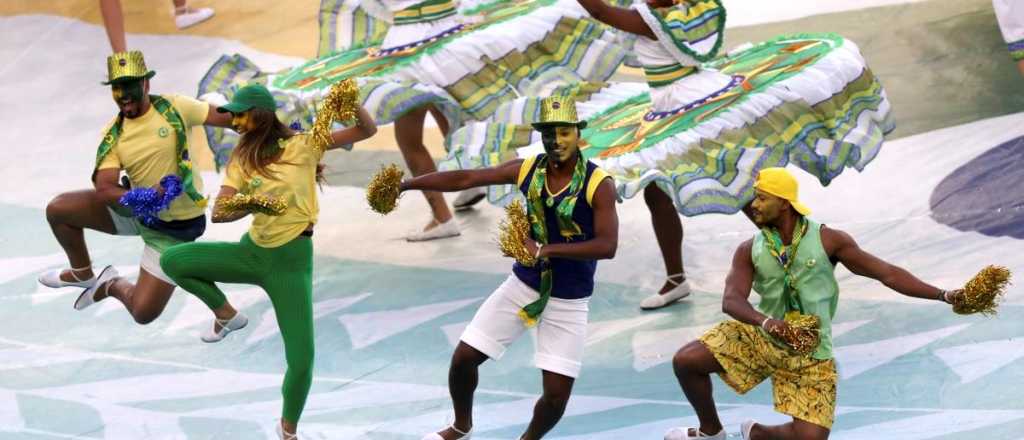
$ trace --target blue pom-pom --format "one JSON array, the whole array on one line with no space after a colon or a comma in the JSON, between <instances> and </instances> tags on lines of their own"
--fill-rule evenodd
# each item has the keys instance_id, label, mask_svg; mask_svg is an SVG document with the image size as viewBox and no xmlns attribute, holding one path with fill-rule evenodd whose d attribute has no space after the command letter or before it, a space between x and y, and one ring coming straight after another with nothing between
<instances>
[{"instance_id":1,"label":"blue pom-pom","mask_svg":"<svg viewBox=\"0 0 1024 440\"><path fill-rule=\"evenodd\" d=\"M296 131L301 131L302 127L301 123L298 121L293 121L289 126L289 128Z\"/></svg>"},{"instance_id":2,"label":"blue pom-pom","mask_svg":"<svg viewBox=\"0 0 1024 440\"><path fill-rule=\"evenodd\" d=\"M183 192L183 186L181 178L176 175L168 175L161 179L160 185L164 190L162 197L155 188L136 188L127 192L119 199L119 203L131 209L134 216L147 226L153 226L158 219L158 213L168 208L172 201Z\"/></svg>"}]
</instances>

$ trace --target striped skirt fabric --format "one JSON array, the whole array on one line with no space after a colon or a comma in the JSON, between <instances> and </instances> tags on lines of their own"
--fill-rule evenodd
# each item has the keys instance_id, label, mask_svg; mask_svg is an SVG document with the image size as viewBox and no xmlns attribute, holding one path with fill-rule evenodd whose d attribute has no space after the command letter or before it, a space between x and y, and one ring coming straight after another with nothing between
<instances>
[{"instance_id":1,"label":"striped skirt fabric","mask_svg":"<svg viewBox=\"0 0 1024 440\"><path fill-rule=\"evenodd\" d=\"M792 164L813 175L824 185L849 168L861 170L878 155L885 135L895 128L885 90L864 62L855 43L833 34L788 35L730 52L701 66L735 78L726 90L708 90L708 98L679 112L653 111L648 85L640 83L584 84L549 91L554 93L577 94L579 116L587 120L582 153L613 175L620 198L632 198L650 184L656 184L672 197L680 213L690 216L708 213L735 213L753 199L753 181L759 169ZM542 152L539 135L527 124L539 117L537 98L522 98L502 106L488 122L472 122L450 136L449 156L442 163L441 169L464 169L495 165L506 160ZM487 192L492 203L508 203L517 193L510 188L493 187Z\"/></svg>"}]
</instances>

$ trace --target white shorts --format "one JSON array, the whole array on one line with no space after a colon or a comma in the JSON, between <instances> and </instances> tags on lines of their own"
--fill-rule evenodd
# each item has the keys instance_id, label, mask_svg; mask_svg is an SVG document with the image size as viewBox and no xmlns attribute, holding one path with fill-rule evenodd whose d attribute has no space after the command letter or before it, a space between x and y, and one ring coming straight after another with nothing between
<instances>
[{"instance_id":1,"label":"white shorts","mask_svg":"<svg viewBox=\"0 0 1024 440\"><path fill-rule=\"evenodd\" d=\"M160 265L161 252L148 245L144 245L140 263L141 268L158 279L173 286L177 285L163 271ZM140 236L141 234L138 223L134 218L122 216L112 209L108 207L109 212L115 228L115 235L122 236Z\"/></svg>"},{"instance_id":2,"label":"white shorts","mask_svg":"<svg viewBox=\"0 0 1024 440\"><path fill-rule=\"evenodd\" d=\"M993 0L993 4L996 14L1000 29L1007 44L1018 43L1024 41L1024 3L1020 0Z\"/></svg>"},{"instance_id":3,"label":"white shorts","mask_svg":"<svg viewBox=\"0 0 1024 440\"><path fill-rule=\"evenodd\" d=\"M588 318L588 298L573 300L550 298L536 327L536 339L535 366L543 370L574 378L578 377L581 368ZM515 275L511 275L488 298L481 306L461 337L461 341L471 346L493 359L500 359L509 345L523 334L527 329L518 313L521 308L539 298L539 293L518 279Z\"/></svg>"}]
</instances>

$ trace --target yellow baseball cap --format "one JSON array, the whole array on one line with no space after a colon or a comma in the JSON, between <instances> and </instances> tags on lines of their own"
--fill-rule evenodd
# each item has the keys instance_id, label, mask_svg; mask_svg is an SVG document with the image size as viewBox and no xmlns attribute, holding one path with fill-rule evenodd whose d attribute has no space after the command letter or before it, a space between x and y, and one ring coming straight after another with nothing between
<instances>
[{"instance_id":1,"label":"yellow baseball cap","mask_svg":"<svg viewBox=\"0 0 1024 440\"><path fill-rule=\"evenodd\" d=\"M779 197L788 201L798 213L805 216L810 214L810 209L798 200L798 184L793 175L783 168L775 167L770 168L765 168L760 171L754 184L754 188L769 194Z\"/></svg>"}]
</instances>

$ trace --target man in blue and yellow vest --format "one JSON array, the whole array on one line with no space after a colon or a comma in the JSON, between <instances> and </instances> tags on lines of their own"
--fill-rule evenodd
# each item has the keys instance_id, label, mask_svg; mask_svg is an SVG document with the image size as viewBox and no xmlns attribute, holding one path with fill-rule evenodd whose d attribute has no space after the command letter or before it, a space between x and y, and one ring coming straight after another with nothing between
<instances>
[{"instance_id":1,"label":"man in blue and yellow vest","mask_svg":"<svg viewBox=\"0 0 1024 440\"><path fill-rule=\"evenodd\" d=\"M171 245L197 239L205 230L205 199L200 193L202 186L199 175L193 173L188 151L188 132L192 127L204 125L227 127L231 124L230 114L211 111L211 105L186 96L176 95L149 95L150 81L156 72L148 70L141 51L117 52L108 57L108 82L119 112L109 124L99 145L92 173L94 188L63 193L51 200L46 209L46 216L55 237L67 255L71 267L42 274L38 279L41 284L54 288L73 286L86 288L73 305L79 310L107 297L114 297L121 301L139 324L149 323L161 314L176 286L162 271L159 264L160 254ZM110 234L140 236L144 244L138 279L135 284L119 276L111 265L95 275L84 237L85 228ZM118 183L122 170L127 176L127 185L136 188L154 188L158 194L163 194L162 179L175 175L182 193L156 215L141 221L121 204L122 198L130 189Z\"/></svg>"},{"instance_id":2,"label":"man in blue and yellow vest","mask_svg":"<svg viewBox=\"0 0 1024 440\"><path fill-rule=\"evenodd\" d=\"M723 296L723 311L735 319L721 323L679 350L673 360L675 374L700 423L699 428L674 428L664 435L666 440L701 439L725 440L726 434L714 405L710 374L717 373L723 381L741 395L768 378L772 379L775 410L793 417L792 422L777 426L761 425L749 420L741 425L743 439L827 439L833 422L838 378L832 350L831 321L837 309L839 287L833 272L836 264L841 263L855 274L872 278L905 296L953 303L961 291L946 291L923 282L907 271L884 261L860 248L851 235L807 219L810 209L799 201L797 181L783 168L761 169L754 186L757 192L748 214L761 231L739 246L734 256ZM786 321L789 316L811 316L817 319L817 343L811 341L802 353L784 342L802 330ZM752 289L762 297L756 309L748 300Z\"/></svg>"},{"instance_id":3,"label":"man in blue and yellow vest","mask_svg":"<svg viewBox=\"0 0 1024 440\"><path fill-rule=\"evenodd\" d=\"M536 403L533 417L521 439L539 440L558 422L565 410L575 379L580 372L588 318L588 302L593 290L597 260L613 258L617 248L618 225L615 188L610 176L595 164L585 159L580 152L580 133L586 122L578 120L575 104L571 97L557 96L543 99L541 107L541 121L532 124L541 134L545 153L507 162L492 168L433 173L420 176L402 183L402 190L458 191L486 185L516 184L525 197L530 228L529 235L524 245L537 263L514 263L512 274L481 306L464 332L452 357L448 381L456 418L449 427L425 435L424 440L460 440L469 438L472 426L472 404L480 365L490 358L500 359L509 345L522 336L529 326L537 325L535 364L542 372L543 393Z\"/></svg>"}]
</instances>

